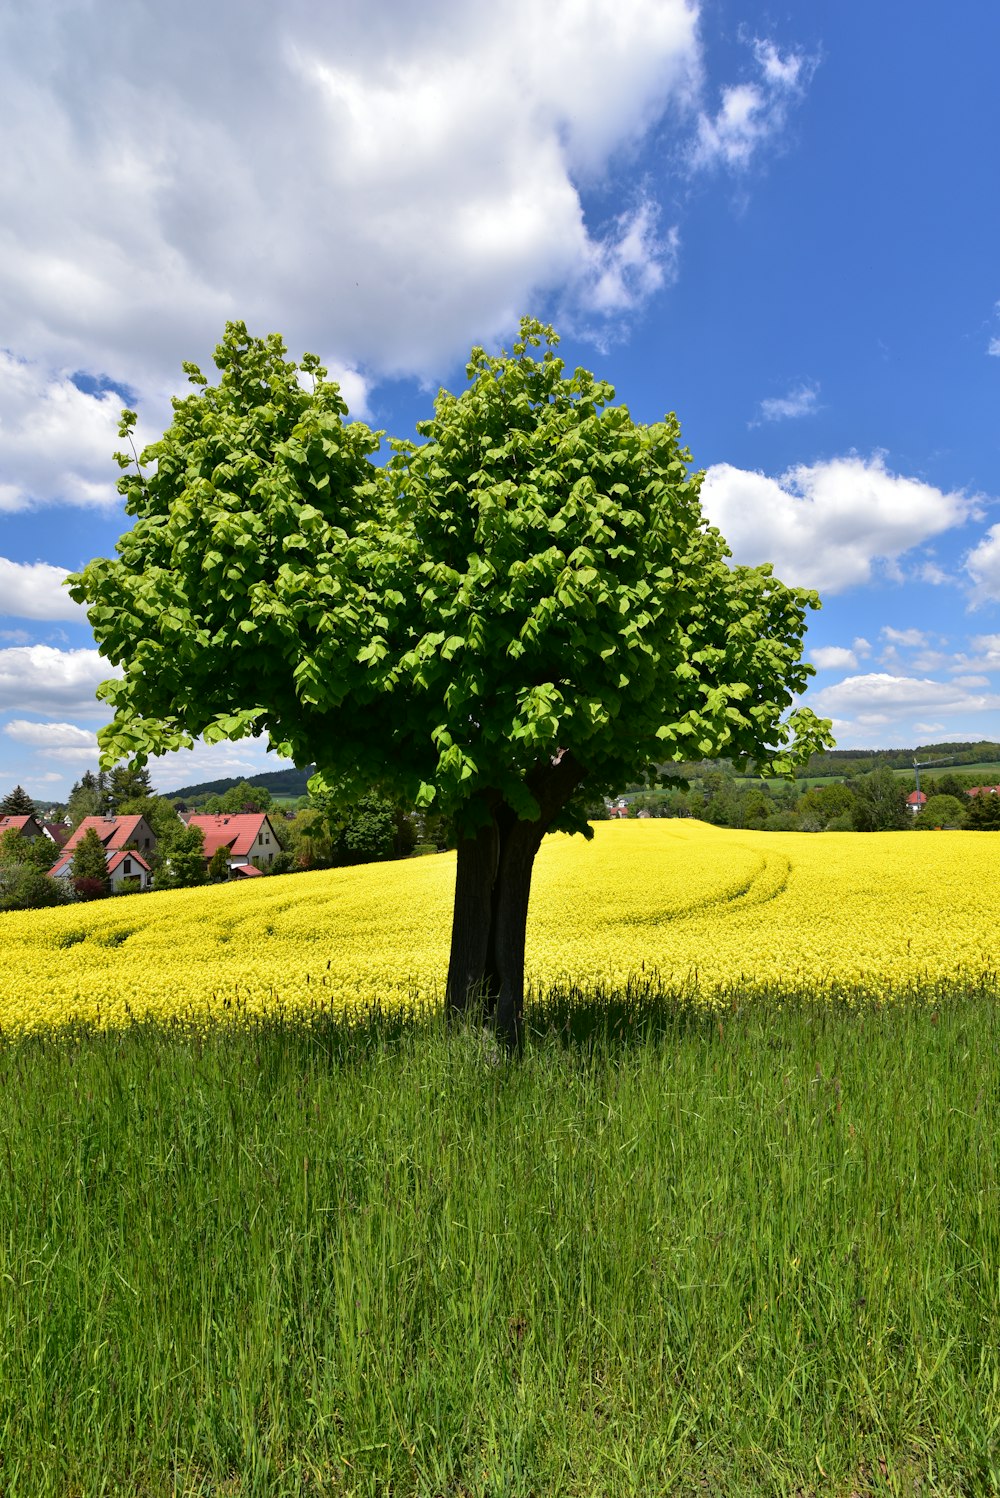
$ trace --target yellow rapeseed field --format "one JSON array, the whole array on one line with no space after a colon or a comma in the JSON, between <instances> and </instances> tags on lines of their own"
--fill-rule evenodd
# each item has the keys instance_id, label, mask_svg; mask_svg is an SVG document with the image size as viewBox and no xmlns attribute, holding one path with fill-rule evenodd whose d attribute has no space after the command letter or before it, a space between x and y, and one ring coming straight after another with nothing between
<instances>
[{"instance_id":1,"label":"yellow rapeseed field","mask_svg":"<svg viewBox=\"0 0 1000 1498\"><path fill-rule=\"evenodd\" d=\"M695 993L700 1002L722 1004L747 991L844 992L886 999L918 989L937 995L966 980L994 982L995 868L1000 840L983 833L771 834L718 829L686 820L599 823L593 843L558 835L545 840L536 865L528 933L528 978L537 990L557 983L611 987L636 978ZM372 1004L439 1003L443 992L453 890L454 854L193 890L126 897L47 911L0 915L0 1028L7 1032L79 1021L116 1026L134 1016L203 1017L268 1010L349 1012Z\"/></svg>"}]
</instances>

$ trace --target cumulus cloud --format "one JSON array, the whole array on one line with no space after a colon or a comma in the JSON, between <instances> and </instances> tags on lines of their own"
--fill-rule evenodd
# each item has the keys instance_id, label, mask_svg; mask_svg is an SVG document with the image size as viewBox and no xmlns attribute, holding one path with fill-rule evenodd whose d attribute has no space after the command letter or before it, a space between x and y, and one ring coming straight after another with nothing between
<instances>
[{"instance_id":1,"label":"cumulus cloud","mask_svg":"<svg viewBox=\"0 0 1000 1498\"><path fill-rule=\"evenodd\" d=\"M890 626L884 626L881 631L883 637L895 644L914 648L927 645L928 641L926 634L915 628L900 630Z\"/></svg>"},{"instance_id":2,"label":"cumulus cloud","mask_svg":"<svg viewBox=\"0 0 1000 1498\"><path fill-rule=\"evenodd\" d=\"M64 620L85 623L85 610L71 599L63 584L68 571L46 563L18 564L0 556L0 615L49 621Z\"/></svg>"},{"instance_id":3,"label":"cumulus cloud","mask_svg":"<svg viewBox=\"0 0 1000 1498\"><path fill-rule=\"evenodd\" d=\"M819 670L855 668L859 661L856 652L845 647L835 646L817 647L810 650L811 659Z\"/></svg>"},{"instance_id":4,"label":"cumulus cloud","mask_svg":"<svg viewBox=\"0 0 1000 1498\"><path fill-rule=\"evenodd\" d=\"M990 340L987 351L990 356L1000 357L1000 337L995 337Z\"/></svg>"},{"instance_id":5,"label":"cumulus cloud","mask_svg":"<svg viewBox=\"0 0 1000 1498\"><path fill-rule=\"evenodd\" d=\"M112 391L85 392L67 374L0 350L0 512L24 510L39 502L109 508L117 502L113 453L121 446L116 433L123 400Z\"/></svg>"},{"instance_id":6,"label":"cumulus cloud","mask_svg":"<svg viewBox=\"0 0 1000 1498\"><path fill-rule=\"evenodd\" d=\"M87 368L161 396L172 388L182 358L206 358L227 317L243 317L257 332L280 326L293 350L314 349L331 368L363 382L385 374L435 375L477 339L505 332L538 295L573 288L582 310L615 317L653 292L670 272L677 241L647 202L600 229L586 223L579 185L600 179L671 107L690 117L702 72L694 0L637 0L633 3L507 0L485 7L434 0L416 9L400 0L380 0L361 8L223 0L207 8L186 0L169 8L81 9L41 0L0 20L0 124L20 146L0 177L0 321L10 345L57 370ZM761 55L761 89L789 91L780 76L783 59Z\"/></svg>"},{"instance_id":7,"label":"cumulus cloud","mask_svg":"<svg viewBox=\"0 0 1000 1498\"><path fill-rule=\"evenodd\" d=\"M797 418L815 413L818 408L819 386L813 385L801 384L791 389L784 397L763 399L759 407L759 416L749 425L753 426L784 420Z\"/></svg>"},{"instance_id":8,"label":"cumulus cloud","mask_svg":"<svg viewBox=\"0 0 1000 1498\"><path fill-rule=\"evenodd\" d=\"M758 40L752 45L759 78L755 81L723 88L719 107L715 115L700 112L697 137L692 153L692 164L697 168L724 166L732 170L745 170L761 146L781 134L787 123L789 111L815 66L815 61L795 52L782 57L771 41Z\"/></svg>"},{"instance_id":9,"label":"cumulus cloud","mask_svg":"<svg viewBox=\"0 0 1000 1498\"><path fill-rule=\"evenodd\" d=\"M98 683L117 673L96 649L61 650L48 645L29 645L0 649L0 712L8 711L104 718L108 717L108 708L94 697Z\"/></svg>"},{"instance_id":10,"label":"cumulus cloud","mask_svg":"<svg viewBox=\"0 0 1000 1498\"><path fill-rule=\"evenodd\" d=\"M964 522L975 510L974 502L960 492L945 492L928 484L889 472L880 454L866 460L854 455L790 469L778 479L719 463L708 469L701 493L704 512L728 540L737 563L754 565L770 560L784 581L833 594L869 581L876 562L891 569L903 554L930 538Z\"/></svg>"},{"instance_id":11,"label":"cumulus cloud","mask_svg":"<svg viewBox=\"0 0 1000 1498\"><path fill-rule=\"evenodd\" d=\"M4 726L3 733L19 745L29 746L37 753L47 758L70 762L97 763L99 751L96 733L65 722L43 723L20 719L13 719Z\"/></svg>"},{"instance_id":12,"label":"cumulus cloud","mask_svg":"<svg viewBox=\"0 0 1000 1498\"><path fill-rule=\"evenodd\" d=\"M835 715L860 726L884 726L896 720L910 718L916 713L922 717L984 712L1000 708L1000 695L977 692L960 686L955 682L939 682L932 679L911 677L881 672L852 676L810 695L810 705L826 716Z\"/></svg>"},{"instance_id":13,"label":"cumulus cloud","mask_svg":"<svg viewBox=\"0 0 1000 1498\"><path fill-rule=\"evenodd\" d=\"M971 600L974 607L986 602L1000 600L1000 524L994 524L983 538L966 556L964 566L972 584Z\"/></svg>"}]
</instances>

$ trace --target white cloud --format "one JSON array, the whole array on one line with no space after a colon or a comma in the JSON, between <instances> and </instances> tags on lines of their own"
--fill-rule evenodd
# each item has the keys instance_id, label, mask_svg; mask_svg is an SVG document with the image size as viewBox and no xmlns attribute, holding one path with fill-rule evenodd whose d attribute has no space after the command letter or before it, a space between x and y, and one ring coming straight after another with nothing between
<instances>
[{"instance_id":1,"label":"white cloud","mask_svg":"<svg viewBox=\"0 0 1000 1498\"><path fill-rule=\"evenodd\" d=\"M911 647L925 646L928 642L927 636L921 631L915 628L899 630L891 626L884 626L881 631L881 635L895 644Z\"/></svg>"},{"instance_id":2,"label":"white cloud","mask_svg":"<svg viewBox=\"0 0 1000 1498\"><path fill-rule=\"evenodd\" d=\"M82 606L74 603L62 582L68 574L66 570L46 563L18 564L0 556L0 615L51 621L64 620L85 623L85 612Z\"/></svg>"},{"instance_id":3,"label":"white cloud","mask_svg":"<svg viewBox=\"0 0 1000 1498\"><path fill-rule=\"evenodd\" d=\"M3 727L4 734L22 744L33 745L44 751L60 748L86 749L93 754L98 750L96 733L69 723L44 723L14 718Z\"/></svg>"},{"instance_id":4,"label":"white cloud","mask_svg":"<svg viewBox=\"0 0 1000 1498\"><path fill-rule=\"evenodd\" d=\"M30 645L0 649L0 712L9 711L105 718L109 716L107 707L95 698L96 687L102 681L119 673L94 649L60 650L48 645Z\"/></svg>"},{"instance_id":5,"label":"white cloud","mask_svg":"<svg viewBox=\"0 0 1000 1498\"><path fill-rule=\"evenodd\" d=\"M702 73L695 0L588 0L500 0L489 6L376 0L362 8L319 6L299 0L274 8L258 0L177 1L172 7L76 8L40 0L0 19L0 129L19 143L0 173L0 325L9 344L55 372L83 368L104 373L160 400L174 388L181 359L206 359L227 317L242 316L257 333L279 326L293 351L315 349L334 372L348 372L363 405L365 381L390 373L434 376L477 340L511 330L515 316L545 294L573 288L582 309L614 317L652 293L670 273L677 241L645 202L601 231L586 222L579 185L603 178L671 108L690 119ZM790 94L789 63L765 50L759 56L763 92Z\"/></svg>"},{"instance_id":6,"label":"white cloud","mask_svg":"<svg viewBox=\"0 0 1000 1498\"><path fill-rule=\"evenodd\" d=\"M112 455L121 446L116 433L123 400L112 391L90 394L78 389L68 374L19 358L0 348L0 512L22 511L39 502L108 508L118 502L115 481L118 473Z\"/></svg>"},{"instance_id":7,"label":"white cloud","mask_svg":"<svg viewBox=\"0 0 1000 1498\"><path fill-rule=\"evenodd\" d=\"M834 646L817 647L810 650L810 657L819 670L852 668L857 666L858 662L857 656L853 650L844 647Z\"/></svg>"},{"instance_id":8,"label":"white cloud","mask_svg":"<svg viewBox=\"0 0 1000 1498\"><path fill-rule=\"evenodd\" d=\"M18 744L31 747L41 756L62 761L97 765L99 749L96 733L69 723L41 723L15 718L4 726L3 733Z\"/></svg>"},{"instance_id":9,"label":"white cloud","mask_svg":"<svg viewBox=\"0 0 1000 1498\"><path fill-rule=\"evenodd\" d=\"M921 581L937 586L954 582L953 577L933 561L925 561L920 565L918 576Z\"/></svg>"},{"instance_id":10,"label":"white cloud","mask_svg":"<svg viewBox=\"0 0 1000 1498\"><path fill-rule=\"evenodd\" d=\"M692 163L697 169L721 165L737 171L746 169L761 146L778 136L786 127L789 110L815 65L814 61L794 52L783 58L771 42L757 40L753 49L760 76L759 82L745 83L723 88L720 106L714 116L703 112L699 115L697 139L692 152Z\"/></svg>"},{"instance_id":11,"label":"white cloud","mask_svg":"<svg viewBox=\"0 0 1000 1498\"><path fill-rule=\"evenodd\" d=\"M809 705L826 716L835 714L860 726L881 726L917 713L923 716L929 711L935 716L982 712L1000 708L1000 695L978 693L951 683L885 673L850 676L809 696Z\"/></svg>"},{"instance_id":12,"label":"white cloud","mask_svg":"<svg viewBox=\"0 0 1000 1498\"><path fill-rule=\"evenodd\" d=\"M956 655L950 669L961 673L974 672L993 672L1000 671L1000 634L983 634L972 637L969 642L971 653L960 653Z\"/></svg>"},{"instance_id":13,"label":"white cloud","mask_svg":"<svg viewBox=\"0 0 1000 1498\"><path fill-rule=\"evenodd\" d=\"M975 511L973 502L960 492L944 492L924 482L890 473L879 454L867 460L853 456L793 467L778 479L720 464L708 469L702 490L703 509L729 542L737 562L753 565L770 560L783 581L833 594L869 581L875 562L891 567L898 557L929 538L960 524Z\"/></svg>"},{"instance_id":14,"label":"white cloud","mask_svg":"<svg viewBox=\"0 0 1000 1498\"><path fill-rule=\"evenodd\" d=\"M914 729L920 733L933 733L943 731L946 725L940 722L933 722L915 721L913 724Z\"/></svg>"},{"instance_id":15,"label":"white cloud","mask_svg":"<svg viewBox=\"0 0 1000 1498\"><path fill-rule=\"evenodd\" d=\"M987 351L990 356L1000 357L1000 337L995 337L990 340Z\"/></svg>"},{"instance_id":16,"label":"white cloud","mask_svg":"<svg viewBox=\"0 0 1000 1498\"><path fill-rule=\"evenodd\" d=\"M860 659L866 657L871 653L872 647L869 641L861 636L857 636L853 642L853 649Z\"/></svg>"},{"instance_id":17,"label":"white cloud","mask_svg":"<svg viewBox=\"0 0 1000 1498\"><path fill-rule=\"evenodd\" d=\"M818 408L819 386L802 384L790 390L786 396L778 398L769 398L761 401L759 409L759 418L750 424L753 426L787 419L793 419L814 413Z\"/></svg>"},{"instance_id":18,"label":"white cloud","mask_svg":"<svg viewBox=\"0 0 1000 1498\"><path fill-rule=\"evenodd\" d=\"M984 537L965 557L964 567L972 582L971 601L974 607L984 602L1000 600L1000 524L995 524L989 529Z\"/></svg>"}]
</instances>

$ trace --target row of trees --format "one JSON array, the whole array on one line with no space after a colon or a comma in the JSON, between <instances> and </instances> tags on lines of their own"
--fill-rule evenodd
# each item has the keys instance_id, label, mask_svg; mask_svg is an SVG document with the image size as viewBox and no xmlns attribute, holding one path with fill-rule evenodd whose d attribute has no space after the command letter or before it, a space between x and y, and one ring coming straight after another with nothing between
<instances>
[{"instance_id":1,"label":"row of trees","mask_svg":"<svg viewBox=\"0 0 1000 1498\"><path fill-rule=\"evenodd\" d=\"M906 805L912 784L894 775L886 765L873 771L839 782L804 789L796 782L749 783L722 769L708 772L687 788L631 797L628 814L673 817L694 817L722 826L779 831L879 831L910 828L921 830L940 828L989 829L1000 826L1000 796L985 794L970 797L967 793L976 779L951 773L926 779L923 788L929 799L916 817Z\"/></svg>"}]
</instances>

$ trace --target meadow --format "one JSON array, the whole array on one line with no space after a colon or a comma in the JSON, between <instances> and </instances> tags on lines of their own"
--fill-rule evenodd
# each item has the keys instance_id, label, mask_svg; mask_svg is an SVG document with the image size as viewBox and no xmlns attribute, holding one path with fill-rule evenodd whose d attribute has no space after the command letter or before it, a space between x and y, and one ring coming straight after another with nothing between
<instances>
[{"instance_id":1,"label":"meadow","mask_svg":"<svg viewBox=\"0 0 1000 1498\"><path fill-rule=\"evenodd\" d=\"M439 1012L454 861L447 856L200 891L168 893L0 919L3 995L0 1077L0 1491L4 1498L357 1495L385 1498L603 1498L607 1495L976 1495L1000 1489L1000 1004L992 963L990 835L763 835L657 822L599 826L595 844L552 837L541 853L528 938L534 990L524 1060L500 1061L475 1028L446 1029Z\"/></svg>"}]
</instances>

